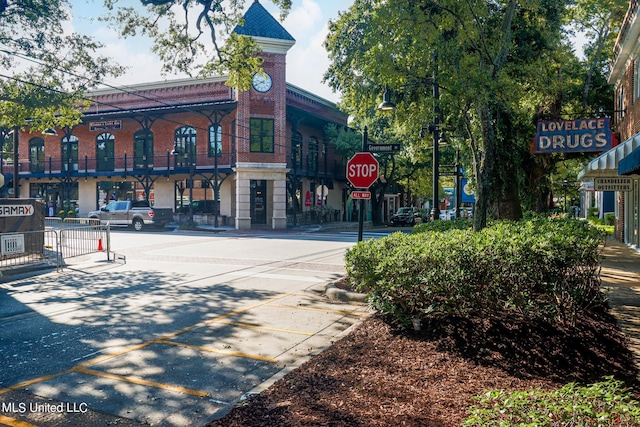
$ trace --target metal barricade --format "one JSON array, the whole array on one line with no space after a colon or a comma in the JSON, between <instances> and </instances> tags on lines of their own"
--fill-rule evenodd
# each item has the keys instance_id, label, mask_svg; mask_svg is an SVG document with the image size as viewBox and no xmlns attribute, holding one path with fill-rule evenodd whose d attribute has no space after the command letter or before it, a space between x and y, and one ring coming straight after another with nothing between
<instances>
[{"instance_id":1,"label":"metal barricade","mask_svg":"<svg viewBox=\"0 0 640 427\"><path fill-rule=\"evenodd\" d=\"M65 219L64 221L55 221L55 218L47 218L46 230L0 233L0 272L21 268L28 268L35 265L55 267L59 270L63 268L66 259L98 252L106 252L108 261L109 255L110 229L108 225L101 225L99 220L84 218Z\"/></svg>"},{"instance_id":2,"label":"metal barricade","mask_svg":"<svg viewBox=\"0 0 640 427\"><path fill-rule=\"evenodd\" d=\"M84 255L104 251L106 246L106 239L107 231L106 226L101 226L98 221L98 225L81 225L75 222L72 227L64 228L59 230L60 251L64 259L72 257Z\"/></svg>"},{"instance_id":3,"label":"metal barricade","mask_svg":"<svg viewBox=\"0 0 640 427\"><path fill-rule=\"evenodd\" d=\"M7 233L0 233L0 271L6 271L26 267L38 265L60 268L62 261L61 254L57 249L59 246L59 237L55 230L39 230L37 231L27 231Z\"/></svg>"}]
</instances>

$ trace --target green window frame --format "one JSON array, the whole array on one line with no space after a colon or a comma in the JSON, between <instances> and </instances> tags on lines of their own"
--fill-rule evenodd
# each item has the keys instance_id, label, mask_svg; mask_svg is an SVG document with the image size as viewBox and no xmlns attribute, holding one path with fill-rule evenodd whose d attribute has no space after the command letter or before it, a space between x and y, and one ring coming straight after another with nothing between
<instances>
[{"instance_id":1,"label":"green window frame","mask_svg":"<svg viewBox=\"0 0 640 427\"><path fill-rule=\"evenodd\" d=\"M308 172L318 172L318 159L319 161L318 151L319 147L317 138L311 135L308 142L308 155L307 159L308 163Z\"/></svg>"},{"instance_id":2,"label":"green window frame","mask_svg":"<svg viewBox=\"0 0 640 427\"><path fill-rule=\"evenodd\" d=\"M69 171L78 172L78 140L77 136L73 135L69 135L62 138L61 143L61 148L62 152L61 156L62 160L62 170L66 172Z\"/></svg>"},{"instance_id":3,"label":"green window frame","mask_svg":"<svg viewBox=\"0 0 640 427\"><path fill-rule=\"evenodd\" d=\"M268 119L252 118L250 121L250 152L270 153L274 152L274 119Z\"/></svg>"},{"instance_id":4,"label":"green window frame","mask_svg":"<svg viewBox=\"0 0 640 427\"><path fill-rule=\"evenodd\" d=\"M154 135L149 129L142 129L134 133L134 167L137 169L153 168L154 160Z\"/></svg>"},{"instance_id":5,"label":"green window frame","mask_svg":"<svg viewBox=\"0 0 640 427\"><path fill-rule=\"evenodd\" d=\"M114 152L115 139L114 135L107 132L99 134L96 138L96 171L113 171L115 166L115 150Z\"/></svg>"},{"instance_id":6,"label":"green window frame","mask_svg":"<svg viewBox=\"0 0 640 427\"><path fill-rule=\"evenodd\" d=\"M45 166L44 139L37 137L33 138L29 141L29 149L30 171L32 173L40 173L44 172Z\"/></svg>"},{"instance_id":7,"label":"green window frame","mask_svg":"<svg viewBox=\"0 0 640 427\"><path fill-rule=\"evenodd\" d=\"M184 126L179 128L175 132L174 147L177 152L175 159L175 163L176 167L189 167L190 165L189 160L195 165L196 157L196 129L189 126Z\"/></svg>"},{"instance_id":8,"label":"green window frame","mask_svg":"<svg viewBox=\"0 0 640 427\"><path fill-rule=\"evenodd\" d=\"M218 124L214 124L209 127L209 138L208 157L217 157L221 156L222 152L222 126Z\"/></svg>"},{"instance_id":9,"label":"green window frame","mask_svg":"<svg viewBox=\"0 0 640 427\"><path fill-rule=\"evenodd\" d=\"M292 168L297 169L302 168L302 151L303 137L301 133L297 132L291 139L291 154Z\"/></svg>"}]
</instances>

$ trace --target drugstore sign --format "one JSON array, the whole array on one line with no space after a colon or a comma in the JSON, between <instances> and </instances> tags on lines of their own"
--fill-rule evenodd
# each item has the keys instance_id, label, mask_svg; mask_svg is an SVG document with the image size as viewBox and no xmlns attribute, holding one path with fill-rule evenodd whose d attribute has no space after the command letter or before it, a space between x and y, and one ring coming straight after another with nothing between
<instances>
[{"instance_id":1,"label":"drugstore sign","mask_svg":"<svg viewBox=\"0 0 640 427\"><path fill-rule=\"evenodd\" d=\"M589 118L587 119L540 121L537 124L537 131L532 152L537 153L562 152L601 152L606 151L613 147L613 136L610 127L610 118Z\"/></svg>"}]
</instances>

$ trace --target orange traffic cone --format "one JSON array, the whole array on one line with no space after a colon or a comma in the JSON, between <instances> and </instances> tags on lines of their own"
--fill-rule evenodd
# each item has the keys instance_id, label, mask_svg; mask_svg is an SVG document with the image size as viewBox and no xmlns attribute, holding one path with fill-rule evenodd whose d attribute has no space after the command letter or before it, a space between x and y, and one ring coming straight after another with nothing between
<instances>
[{"instance_id":1,"label":"orange traffic cone","mask_svg":"<svg viewBox=\"0 0 640 427\"><path fill-rule=\"evenodd\" d=\"M98 246L97 250L99 251L103 251L104 250L103 247L102 240L101 237L98 241Z\"/></svg>"}]
</instances>

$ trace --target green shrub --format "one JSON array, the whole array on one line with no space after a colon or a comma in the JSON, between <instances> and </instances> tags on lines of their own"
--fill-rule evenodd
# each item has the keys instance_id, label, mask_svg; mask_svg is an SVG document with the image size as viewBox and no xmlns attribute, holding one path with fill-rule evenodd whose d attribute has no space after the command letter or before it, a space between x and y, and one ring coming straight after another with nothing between
<instances>
[{"instance_id":1,"label":"green shrub","mask_svg":"<svg viewBox=\"0 0 640 427\"><path fill-rule=\"evenodd\" d=\"M381 312L390 314L402 324L409 325L412 318L452 314L460 315L483 314L505 310L522 316L539 317L549 320L573 320L579 312L603 303L605 299L600 290L599 268L601 232L585 222L569 218L536 218L520 222L499 221L477 233L452 221L439 221L453 224L445 231L422 231L413 234L395 233L383 239L360 242L346 253L347 274L353 286L358 290L367 293L371 305Z\"/></svg>"},{"instance_id":2,"label":"green shrub","mask_svg":"<svg viewBox=\"0 0 640 427\"><path fill-rule=\"evenodd\" d=\"M413 228L413 233L438 232L442 232L447 231L453 229L471 229L473 226L473 220L468 218L458 218L450 220L442 220L434 221L418 224Z\"/></svg>"},{"instance_id":3,"label":"green shrub","mask_svg":"<svg viewBox=\"0 0 640 427\"><path fill-rule=\"evenodd\" d=\"M613 213L608 213L606 214L605 215L605 219L604 221L605 225L614 225L615 223L615 214Z\"/></svg>"},{"instance_id":4,"label":"green shrub","mask_svg":"<svg viewBox=\"0 0 640 427\"><path fill-rule=\"evenodd\" d=\"M555 391L548 392L539 390L507 392L501 391L487 391L484 395L473 398L478 403L469 410L470 415L462 425L466 427L477 426L626 426L640 426L640 403L632 399L630 391L620 382L608 377L605 381L586 386L581 386L571 383Z\"/></svg>"}]
</instances>

